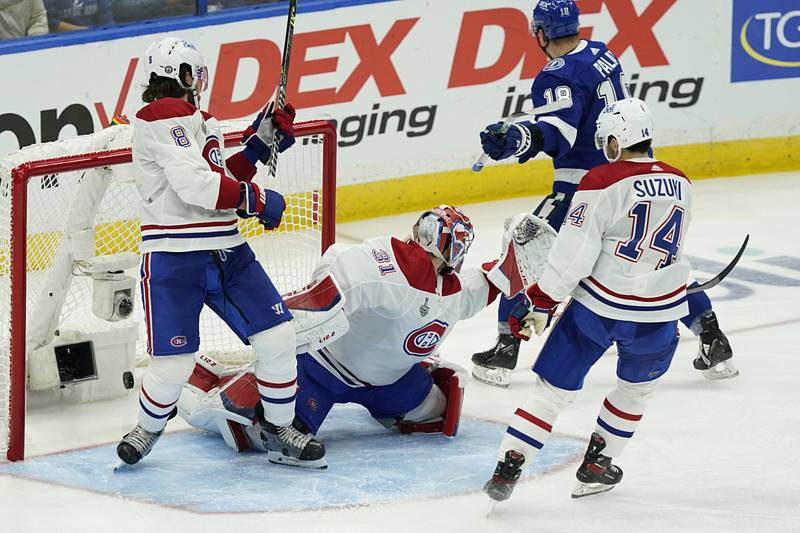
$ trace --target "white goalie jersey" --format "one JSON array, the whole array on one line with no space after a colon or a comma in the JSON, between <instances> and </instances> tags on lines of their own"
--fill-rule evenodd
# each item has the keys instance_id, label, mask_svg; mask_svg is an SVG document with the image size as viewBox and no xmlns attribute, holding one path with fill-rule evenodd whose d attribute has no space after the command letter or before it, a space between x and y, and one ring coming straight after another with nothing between
<instances>
[{"instance_id":1,"label":"white goalie jersey","mask_svg":"<svg viewBox=\"0 0 800 533\"><path fill-rule=\"evenodd\" d=\"M692 194L690 182L680 170L648 157L618 162L597 167L584 177L573 199L563 226L549 255L548 262L538 283L539 289L556 301L562 301L569 295L599 315L615 319L642 322L667 322L687 315L686 286L691 266L681 253L684 238L690 222Z\"/></svg>"},{"instance_id":2,"label":"white goalie jersey","mask_svg":"<svg viewBox=\"0 0 800 533\"><path fill-rule=\"evenodd\" d=\"M494 300L499 291L487 280L483 270L467 269L458 274L440 275L436 273L427 252L414 242L406 242L390 237L377 237L358 245L334 244L323 256L314 274L316 280L330 273L335 277L345 297L344 309L349 323L349 331L341 338L318 350L311 351L310 355L333 375L350 387L379 386L394 383L415 365L433 354L457 321L471 317Z\"/></svg>"}]
</instances>

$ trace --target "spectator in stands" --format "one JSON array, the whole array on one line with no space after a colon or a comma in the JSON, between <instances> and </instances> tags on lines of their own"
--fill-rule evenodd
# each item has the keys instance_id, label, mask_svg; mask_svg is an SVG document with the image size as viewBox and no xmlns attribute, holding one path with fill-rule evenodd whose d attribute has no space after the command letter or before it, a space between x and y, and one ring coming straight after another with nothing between
<instances>
[{"instance_id":1,"label":"spectator in stands","mask_svg":"<svg viewBox=\"0 0 800 533\"><path fill-rule=\"evenodd\" d=\"M196 13L196 0L113 0L113 16L115 21L119 23L145 20L158 19L168 17L184 15L192 15Z\"/></svg>"},{"instance_id":2,"label":"spectator in stands","mask_svg":"<svg viewBox=\"0 0 800 533\"><path fill-rule=\"evenodd\" d=\"M51 32L57 32L85 29L90 27L108 25L114 23L112 12L112 0L44 0L47 11L49 27Z\"/></svg>"},{"instance_id":3,"label":"spectator in stands","mask_svg":"<svg viewBox=\"0 0 800 533\"><path fill-rule=\"evenodd\" d=\"M0 39L5 39L35 35L48 34L47 15L42 0L0 0Z\"/></svg>"}]
</instances>

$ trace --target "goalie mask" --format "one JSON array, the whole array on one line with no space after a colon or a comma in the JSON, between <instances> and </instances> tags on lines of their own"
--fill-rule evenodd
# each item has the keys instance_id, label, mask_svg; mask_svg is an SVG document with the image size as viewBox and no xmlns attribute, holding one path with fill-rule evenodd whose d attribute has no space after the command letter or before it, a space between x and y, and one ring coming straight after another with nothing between
<instances>
[{"instance_id":1,"label":"goalie mask","mask_svg":"<svg viewBox=\"0 0 800 533\"><path fill-rule=\"evenodd\" d=\"M419 244L425 250L442 260L449 271L459 271L468 250L474 238L473 226L469 218L456 207L442 205L423 213L413 227L413 240Z\"/></svg>"},{"instance_id":2,"label":"goalie mask","mask_svg":"<svg viewBox=\"0 0 800 533\"><path fill-rule=\"evenodd\" d=\"M170 37L152 44L145 54L143 61L146 77L146 82L150 82L154 75L176 80L180 87L190 92L195 99L199 101L198 95L207 89L209 82L209 74L202 55L192 43L179 39ZM193 81L191 85L186 85L185 78L186 71L192 75Z\"/></svg>"},{"instance_id":3,"label":"goalie mask","mask_svg":"<svg viewBox=\"0 0 800 533\"><path fill-rule=\"evenodd\" d=\"M620 159L623 148L628 148L646 140L652 140L654 126L651 112L644 101L634 98L627 98L616 102L603 109L596 122L595 143L597 149L602 150L605 156L611 163ZM618 151L614 156L609 155L607 150L611 136L615 138L619 146Z\"/></svg>"}]
</instances>

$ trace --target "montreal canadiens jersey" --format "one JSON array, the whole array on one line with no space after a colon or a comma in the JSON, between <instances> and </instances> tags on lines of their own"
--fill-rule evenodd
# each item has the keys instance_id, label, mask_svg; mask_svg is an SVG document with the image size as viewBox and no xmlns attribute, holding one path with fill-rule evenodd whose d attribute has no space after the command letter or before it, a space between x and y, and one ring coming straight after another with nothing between
<instances>
[{"instance_id":1,"label":"montreal canadiens jersey","mask_svg":"<svg viewBox=\"0 0 800 533\"><path fill-rule=\"evenodd\" d=\"M563 301L569 295L599 315L614 319L641 322L667 322L687 315L686 288L690 267L681 252L690 220L692 195L689 181L681 171L650 157L617 162L596 167L585 176L573 198L564 224L548 257L548 263L538 283L541 290L557 301Z\"/></svg>"},{"instance_id":2,"label":"montreal canadiens jersey","mask_svg":"<svg viewBox=\"0 0 800 533\"><path fill-rule=\"evenodd\" d=\"M427 253L413 241L406 242L390 237L377 237L358 245L335 244L325 252L314 274L315 279L330 272L336 278L345 296L345 311L350 324L349 330L342 338L311 354L328 371L350 387L379 386L394 383L415 365L434 353L458 321L472 316L492 302L499 291L489 283L480 269L465 269L460 274L440 275L436 273Z\"/></svg>"},{"instance_id":3,"label":"montreal canadiens jersey","mask_svg":"<svg viewBox=\"0 0 800 533\"><path fill-rule=\"evenodd\" d=\"M142 200L141 215L142 252L166 251L177 252L231 248L245 242L238 230L238 218L234 210L239 205L240 189L238 181L228 175L221 149L222 138L215 119L183 100L172 98L163 98L147 105L138 112L134 122L132 146L135 181Z\"/></svg>"},{"instance_id":4,"label":"montreal canadiens jersey","mask_svg":"<svg viewBox=\"0 0 800 533\"><path fill-rule=\"evenodd\" d=\"M555 112L537 116L537 123L542 130L544 141L544 151L554 159L555 177L553 191L571 195L587 171L608 161L595 146L594 135L598 116L604 107L618 100L629 97L620 62L604 43L596 41L581 40L575 50L546 64L534 80L531 90L533 105L537 107L560 100L569 102L568 107Z\"/></svg>"}]
</instances>

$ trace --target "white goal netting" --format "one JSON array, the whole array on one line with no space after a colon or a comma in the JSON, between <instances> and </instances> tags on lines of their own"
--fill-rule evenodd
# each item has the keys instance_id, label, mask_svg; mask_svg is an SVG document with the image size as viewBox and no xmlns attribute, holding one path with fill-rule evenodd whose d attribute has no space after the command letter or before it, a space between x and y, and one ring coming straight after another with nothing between
<instances>
[{"instance_id":1,"label":"white goal netting","mask_svg":"<svg viewBox=\"0 0 800 533\"><path fill-rule=\"evenodd\" d=\"M0 451L3 455L21 439L20 413L13 407L26 380L18 364L22 345L27 359L36 351L70 335L89 336L109 331L120 337L136 335L136 365L146 365L144 322L142 318L138 268L139 242L138 197L130 164L108 164L130 160L130 126L115 126L92 135L27 147L0 160ZM254 219L240 222L240 229L280 292L285 293L306 285L323 249L334 240L335 134L326 121L297 124L297 144L279 157L276 179L268 182L266 168L261 168L254 181L283 193L288 203L280 230L265 233ZM93 309L93 281L90 272L98 261L108 261L136 280L133 316L113 323L97 317ZM230 363L246 362L254 356L215 314L206 308L201 318L201 351ZM26 254L21 258L17 236L25 232ZM232 132L243 129L243 124L223 124L223 131ZM229 134L227 143L234 151L238 145L238 135ZM23 312L25 327L24 342L20 326ZM19 170L29 171L26 179Z\"/></svg>"}]
</instances>

